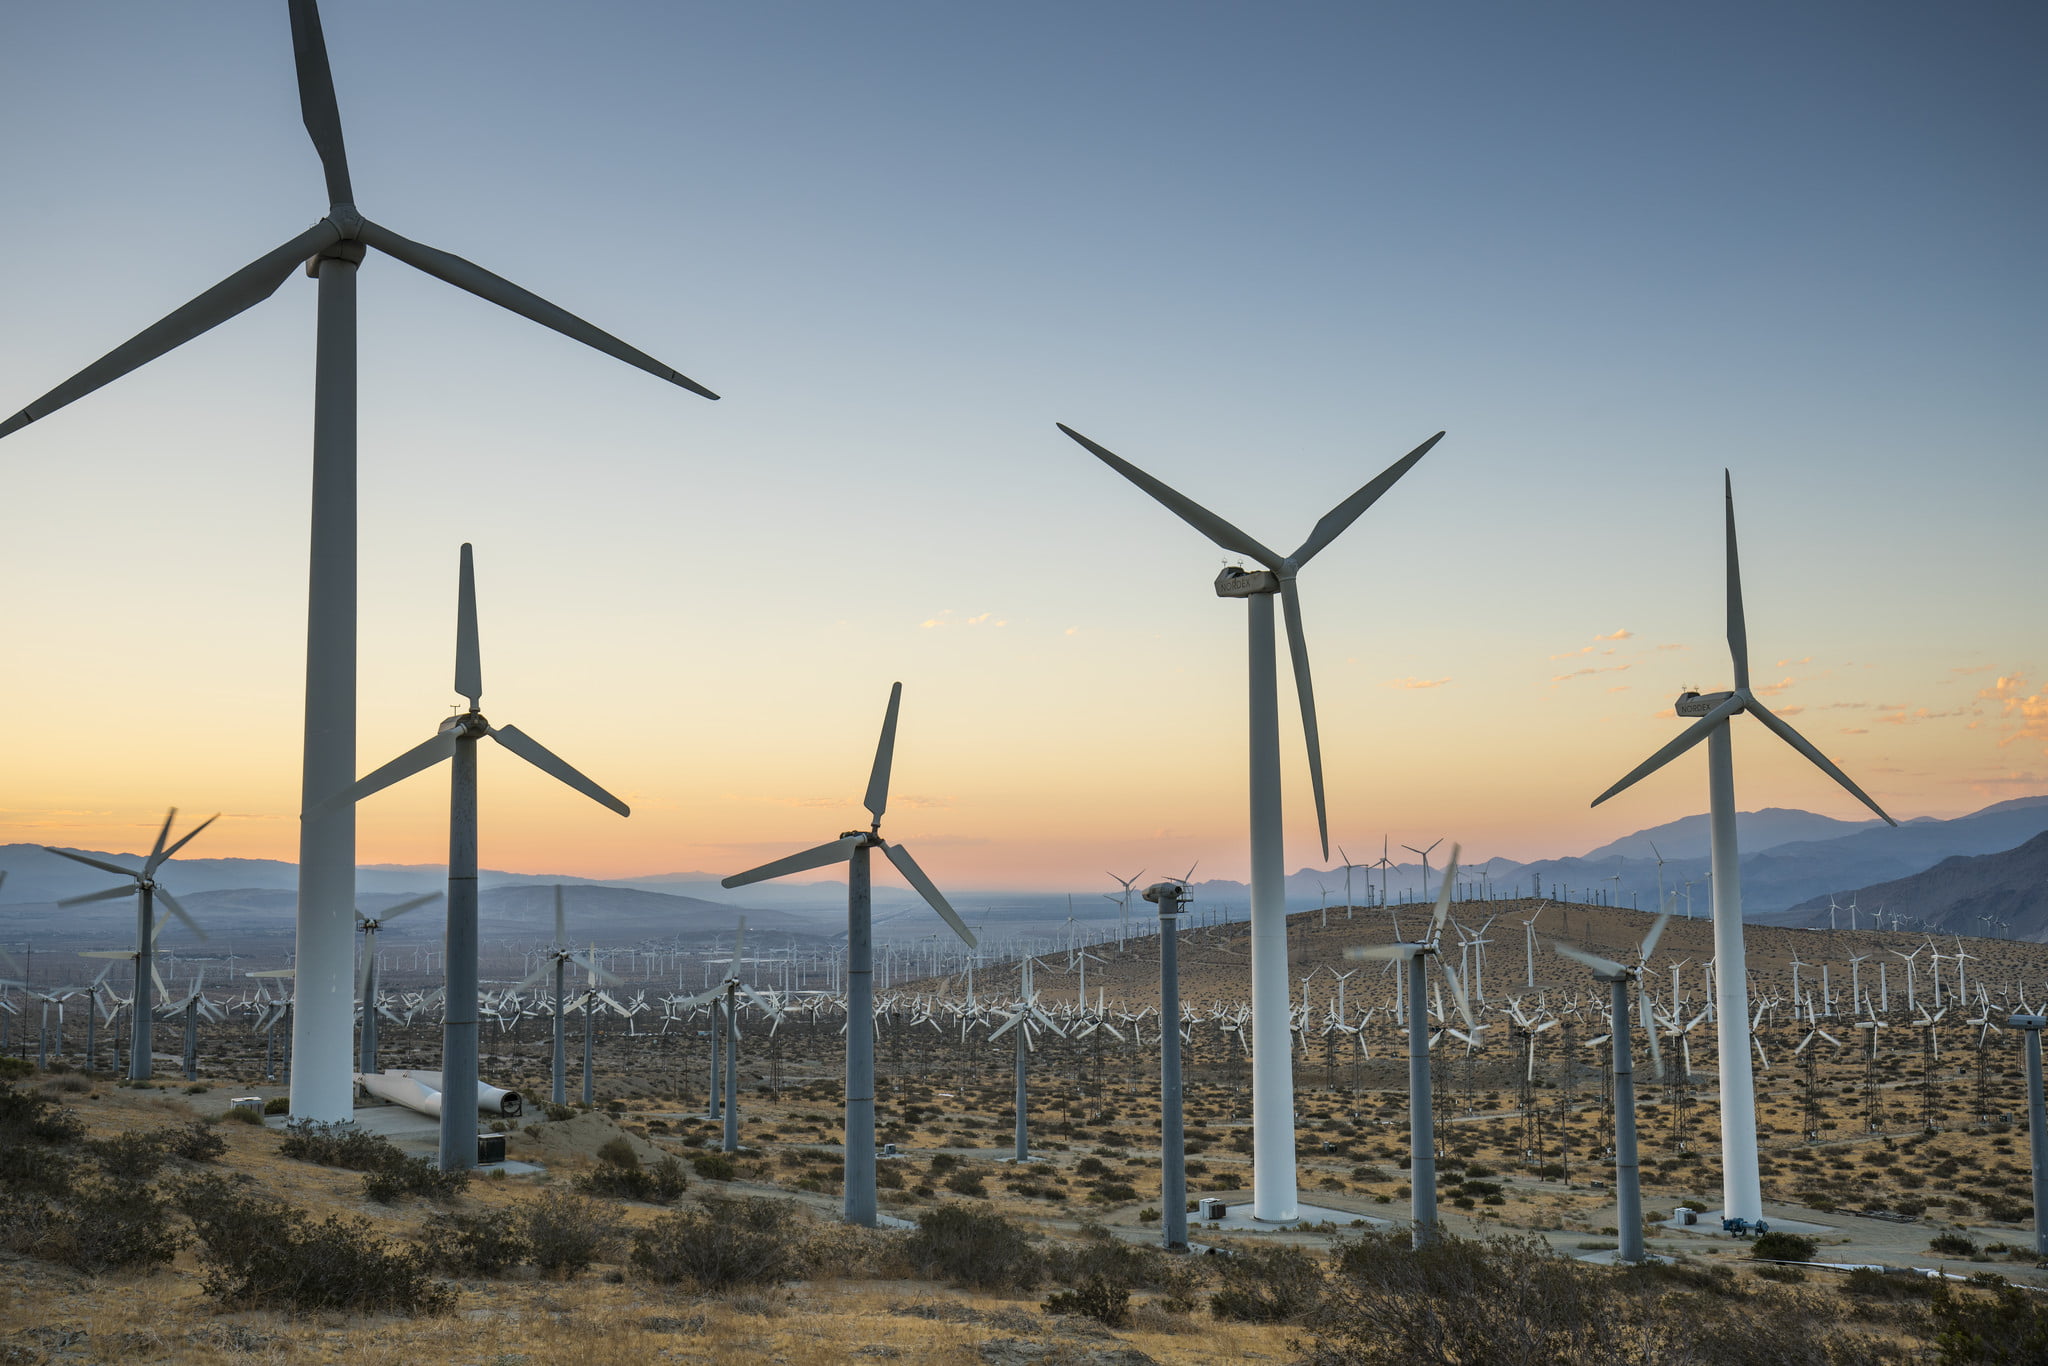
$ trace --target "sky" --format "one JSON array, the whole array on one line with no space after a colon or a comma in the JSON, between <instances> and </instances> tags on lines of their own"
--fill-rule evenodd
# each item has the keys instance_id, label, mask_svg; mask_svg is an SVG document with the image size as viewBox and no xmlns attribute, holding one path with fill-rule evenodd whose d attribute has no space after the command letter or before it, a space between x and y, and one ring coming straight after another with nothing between
<instances>
[{"instance_id":1,"label":"sky","mask_svg":"<svg viewBox=\"0 0 2048 1366\"><path fill-rule=\"evenodd\" d=\"M944 886L1086 889L1138 866L1245 876L1245 609L1209 587L1227 557L1056 431L1064 421L1284 551L1337 501L1439 429L1439 446L1301 576L1337 845L1460 840L1471 857L1569 855L1706 805L1700 752L1595 811L1589 800L1673 734L1676 691L1731 683L1721 623L1721 476L1733 472L1758 691L1901 819L2048 791L2048 661L2039 596L2043 460L2044 15L2029 4L841 5L329 1L325 23L361 211L406 235L469 257L594 321L724 395L711 404L374 255L361 271L361 767L426 737L449 707L457 546L476 545L488 716L525 729L634 805L624 821L497 752L483 762L485 866L601 877L735 869L853 828L890 682L906 685L890 833ZM0 840L144 848L165 807L221 816L205 854L294 857L304 629L314 288L297 276L262 306L1 443ZM0 8L0 411L10 412L326 212L318 164L300 124L283 3L75 3ZM446 786L436 773L363 804L362 862L444 859ZM1750 722L1735 746L1740 803L1862 815L1855 801ZM1297 721L1283 715L1289 868L1319 862Z\"/></svg>"}]
</instances>

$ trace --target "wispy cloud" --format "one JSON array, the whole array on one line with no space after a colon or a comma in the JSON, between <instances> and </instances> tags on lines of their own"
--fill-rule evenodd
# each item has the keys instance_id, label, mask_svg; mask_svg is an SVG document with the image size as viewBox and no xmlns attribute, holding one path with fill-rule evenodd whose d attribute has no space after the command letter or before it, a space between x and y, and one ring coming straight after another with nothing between
<instances>
[{"instance_id":1,"label":"wispy cloud","mask_svg":"<svg viewBox=\"0 0 2048 1366\"><path fill-rule=\"evenodd\" d=\"M952 609L944 609L921 623L922 629L943 629L951 627L965 627L970 628L984 626L1003 627L1008 625L1007 620L995 618L993 612L983 612L975 615L963 617Z\"/></svg>"},{"instance_id":2,"label":"wispy cloud","mask_svg":"<svg viewBox=\"0 0 2048 1366\"><path fill-rule=\"evenodd\" d=\"M1575 678L1606 673L1629 670L1633 665L1624 663L1610 666L1586 667L1567 673L1553 676L1550 682L1554 685Z\"/></svg>"},{"instance_id":3,"label":"wispy cloud","mask_svg":"<svg viewBox=\"0 0 2048 1366\"><path fill-rule=\"evenodd\" d=\"M1689 649L1688 645L1677 643L1658 644L1655 648L1658 652Z\"/></svg>"},{"instance_id":4,"label":"wispy cloud","mask_svg":"<svg viewBox=\"0 0 2048 1366\"><path fill-rule=\"evenodd\" d=\"M1595 641L1604 641L1625 640L1633 637L1635 633L1626 628L1620 628L1613 632L1595 637Z\"/></svg>"},{"instance_id":5,"label":"wispy cloud","mask_svg":"<svg viewBox=\"0 0 2048 1366\"><path fill-rule=\"evenodd\" d=\"M1387 681L1382 685L1391 688L1410 690L1430 689L1450 685L1453 680L1448 677L1436 679L1427 679L1411 677Z\"/></svg>"},{"instance_id":6,"label":"wispy cloud","mask_svg":"<svg viewBox=\"0 0 2048 1366\"><path fill-rule=\"evenodd\" d=\"M1781 668L1798 666L1813 663L1813 657L1809 656L1799 659L1779 659L1776 666Z\"/></svg>"},{"instance_id":7,"label":"wispy cloud","mask_svg":"<svg viewBox=\"0 0 2048 1366\"><path fill-rule=\"evenodd\" d=\"M2011 732L1999 741L2000 748L2021 741L2037 741L2042 743L2044 753L2048 753L2048 687L2030 692L2027 680L2021 675L2000 675L1992 687L1981 689L1978 695L1981 699L1996 701L2001 705L2001 729Z\"/></svg>"}]
</instances>

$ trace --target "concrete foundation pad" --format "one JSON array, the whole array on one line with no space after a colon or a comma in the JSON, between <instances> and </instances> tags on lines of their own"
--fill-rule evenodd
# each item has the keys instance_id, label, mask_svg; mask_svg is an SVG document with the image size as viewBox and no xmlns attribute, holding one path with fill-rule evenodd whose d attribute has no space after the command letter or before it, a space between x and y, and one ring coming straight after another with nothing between
<instances>
[{"instance_id":1,"label":"concrete foundation pad","mask_svg":"<svg viewBox=\"0 0 2048 1366\"><path fill-rule=\"evenodd\" d=\"M1224 1219L1216 1221L1203 1221L1190 1212L1190 1227L1238 1232L1277 1231L1327 1223L1342 1227L1352 1226L1355 1222L1378 1228L1395 1227L1397 1221L1333 1208L1298 1203L1296 1218L1285 1221L1260 1220L1253 1217L1251 1202L1227 1206Z\"/></svg>"},{"instance_id":2,"label":"concrete foundation pad","mask_svg":"<svg viewBox=\"0 0 2048 1366\"><path fill-rule=\"evenodd\" d=\"M1619 1261L1619 1248L1606 1250L1573 1253L1573 1259L1590 1264L1607 1265L1625 1265ZM1646 1250L1643 1262L1671 1263L1672 1258Z\"/></svg>"},{"instance_id":3,"label":"concrete foundation pad","mask_svg":"<svg viewBox=\"0 0 2048 1366\"><path fill-rule=\"evenodd\" d=\"M1786 1216L1781 1216L1766 1210L1763 1219L1770 1231L1815 1235L1839 1234L1843 1229L1838 1225L1828 1225L1805 1222ZM1661 1222L1658 1227L1674 1230L1725 1236L1721 1227L1723 1216L1719 1210L1698 1213L1695 1225L1681 1225L1675 1217Z\"/></svg>"}]
</instances>

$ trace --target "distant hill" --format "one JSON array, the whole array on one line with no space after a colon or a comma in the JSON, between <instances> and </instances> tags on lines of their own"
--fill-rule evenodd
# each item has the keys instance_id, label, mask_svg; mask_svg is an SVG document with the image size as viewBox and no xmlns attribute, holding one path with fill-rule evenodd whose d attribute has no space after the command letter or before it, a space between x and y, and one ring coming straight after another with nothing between
<instances>
[{"instance_id":1,"label":"distant hill","mask_svg":"<svg viewBox=\"0 0 2048 1366\"><path fill-rule=\"evenodd\" d=\"M1844 905L1853 898L1865 913L1884 907L1888 912L1901 912L1924 928L1955 934L2048 942L2048 831L2013 848L1991 854L1951 857L1910 876L1860 887L1837 899ZM1815 897L1771 918L1774 924L1825 927L1828 921L1828 897ZM1847 921L1838 917L1838 923L1846 929Z\"/></svg>"},{"instance_id":2,"label":"distant hill","mask_svg":"<svg viewBox=\"0 0 2048 1366\"><path fill-rule=\"evenodd\" d=\"M1737 814L1738 846L1747 853L1756 853L1794 841L1814 841L1835 838L1884 824L1878 820L1846 821L1796 809L1766 808ZM1622 858L1654 861L1660 852L1664 859L1706 859L1709 855L1709 817L1703 813L1634 833L1582 855L1583 862L1596 863Z\"/></svg>"}]
</instances>

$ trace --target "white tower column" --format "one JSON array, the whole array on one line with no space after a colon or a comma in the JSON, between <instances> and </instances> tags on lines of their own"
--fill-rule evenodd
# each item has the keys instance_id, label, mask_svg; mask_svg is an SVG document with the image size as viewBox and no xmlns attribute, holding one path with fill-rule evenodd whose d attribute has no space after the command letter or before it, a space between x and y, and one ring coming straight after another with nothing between
<instances>
[{"instance_id":1,"label":"white tower column","mask_svg":"<svg viewBox=\"0 0 2048 1366\"><path fill-rule=\"evenodd\" d=\"M319 259L309 600L301 812L311 811L354 784L356 776L357 438L356 274L363 248L344 242ZM291 1079L291 1115L330 1122L350 1119L353 1112L353 920L356 817L353 802L339 800L302 825L300 841Z\"/></svg>"},{"instance_id":2,"label":"white tower column","mask_svg":"<svg viewBox=\"0 0 2048 1366\"><path fill-rule=\"evenodd\" d=\"M1274 608L1273 593L1257 593L1246 598L1249 617L1249 791L1251 850L1251 928L1254 1179L1253 1216L1259 1220L1285 1221L1298 1215L1290 1019L1291 1003L1285 898Z\"/></svg>"},{"instance_id":3,"label":"white tower column","mask_svg":"<svg viewBox=\"0 0 2048 1366\"><path fill-rule=\"evenodd\" d=\"M1716 1028L1719 1058L1721 1144L1724 1179L1723 1217L1755 1220L1762 1217L1753 1074L1750 1047L1750 1020L1740 888L1731 733L1726 720L1708 734L1713 923L1714 927Z\"/></svg>"}]
</instances>

